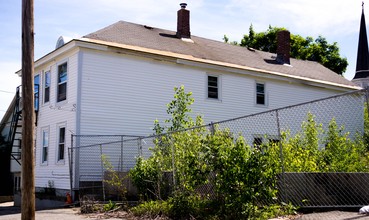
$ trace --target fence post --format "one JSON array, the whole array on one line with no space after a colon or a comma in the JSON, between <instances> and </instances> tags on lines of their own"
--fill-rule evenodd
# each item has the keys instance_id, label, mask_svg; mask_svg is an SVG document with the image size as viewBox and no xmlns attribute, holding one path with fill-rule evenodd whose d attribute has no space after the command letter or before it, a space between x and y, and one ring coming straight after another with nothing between
<instances>
[{"instance_id":1,"label":"fence post","mask_svg":"<svg viewBox=\"0 0 369 220\"><path fill-rule=\"evenodd\" d=\"M100 157L101 163L101 169L102 171L101 175L102 181L103 197L103 201L105 202L105 189L104 184L105 186L104 181L104 172L103 159L102 154L103 156L102 150L102 146L101 144L99 145L100 149L100 155L101 153Z\"/></svg>"},{"instance_id":2,"label":"fence post","mask_svg":"<svg viewBox=\"0 0 369 220\"><path fill-rule=\"evenodd\" d=\"M71 134L71 146L68 151L69 162L69 166L70 182L70 193L72 197L72 200L75 201L75 196L73 190L73 141L74 137L73 139L73 134Z\"/></svg>"},{"instance_id":3,"label":"fence post","mask_svg":"<svg viewBox=\"0 0 369 220\"><path fill-rule=\"evenodd\" d=\"M120 163L120 168L121 166L120 170L122 173L123 169L123 145L124 137L122 134L121 139L121 148Z\"/></svg>"},{"instance_id":4,"label":"fence post","mask_svg":"<svg viewBox=\"0 0 369 220\"><path fill-rule=\"evenodd\" d=\"M210 131L213 136L215 132L214 124L212 121L210 124Z\"/></svg>"},{"instance_id":5,"label":"fence post","mask_svg":"<svg viewBox=\"0 0 369 220\"><path fill-rule=\"evenodd\" d=\"M176 174L175 159L175 147L173 142L172 144L172 138L168 139L170 140L170 143L172 147L172 164L173 180L173 184L175 190L176 187Z\"/></svg>"},{"instance_id":6,"label":"fence post","mask_svg":"<svg viewBox=\"0 0 369 220\"><path fill-rule=\"evenodd\" d=\"M368 117L369 117L369 86L367 86L365 90L366 105ZM364 113L365 115L365 112Z\"/></svg>"},{"instance_id":7,"label":"fence post","mask_svg":"<svg viewBox=\"0 0 369 220\"><path fill-rule=\"evenodd\" d=\"M138 149L138 153L141 158L142 156L142 148L141 139L143 138L139 137L137 140Z\"/></svg>"},{"instance_id":8,"label":"fence post","mask_svg":"<svg viewBox=\"0 0 369 220\"><path fill-rule=\"evenodd\" d=\"M279 189L281 197L282 202L286 202L284 200L284 194L285 184L284 177L285 173L284 166L283 146L282 145L282 137L281 133L280 122L279 112L280 111L276 110L276 115L277 125L279 140L280 155L281 163L281 183L282 189L283 190Z\"/></svg>"}]
</instances>

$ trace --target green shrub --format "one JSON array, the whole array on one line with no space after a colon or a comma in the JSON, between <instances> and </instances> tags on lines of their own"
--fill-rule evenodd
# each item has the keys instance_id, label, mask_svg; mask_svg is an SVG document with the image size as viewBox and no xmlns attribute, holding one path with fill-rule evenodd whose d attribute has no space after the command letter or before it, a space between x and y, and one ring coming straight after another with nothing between
<instances>
[{"instance_id":1,"label":"green shrub","mask_svg":"<svg viewBox=\"0 0 369 220\"><path fill-rule=\"evenodd\" d=\"M117 207L116 203L111 201L110 199L109 202L109 203L103 205L103 210L106 212L113 210L116 208L117 208Z\"/></svg>"},{"instance_id":2,"label":"green shrub","mask_svg":"<svg viewBox=\"0 0 369 220\"><path fill-rule=\"evenodd\" d=\"M134 215L139 216L146 216L150 218L155 218L159 216L170 216L171 205L168 202L159 200L157 201L148 201L138 205L130 209L130 210Z\"/></svg>"}]
</instances>

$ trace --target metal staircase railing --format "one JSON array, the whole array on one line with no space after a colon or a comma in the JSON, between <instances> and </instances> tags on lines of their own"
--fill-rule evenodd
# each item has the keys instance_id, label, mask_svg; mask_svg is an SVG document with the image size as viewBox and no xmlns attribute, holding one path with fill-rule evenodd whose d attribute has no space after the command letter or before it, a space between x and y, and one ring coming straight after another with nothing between
<instances>
[{"instance_id":1,"label":"metal staircase railing","mask_svg":"<svg viewBox=\"0 0 369 220\"><path fill-rule=\"evenodd\" d=\"M21 150L22 132L18 130L22 128L22 122L21 124L22 118L22 100L21 89L20 91L21 86L18 86L16 90L16 97L14 109L12 115L12 120L11 118L9 133L7 142L8 142L10 147L12 148L11 157L13 159L20 165L21 153L20 151L16 152L13 152L13 147L17 147ZM34 102L35 116L35 126L37 126L38 117L39 105L39 85L35 84ZM14 145L15 141L18 141L18 145ZM20 137L15 138L18 133Z\"/></svg>"},{"instance_id":2,"label":"metal staircase railing","mask_svg":"<svg viewBox=\"0 0 369 220\"><path fill-rule=\"evenodd\" d=\"M8 138L7 142L9 143L9 146L12 150L13 148L14 142L18 127L21 127L21 123L20 125L19 122L21 118L21 112L22 110L20 108L21 99L20 90L20 86L18 86L16 90L16 94L14 110L13 111L11 120L10 125L9 133L8 134ZM19 154L19 152L12 152L11 155L12 159L16 160L19 165L20 165L20 160L19 162L20 157L18 156L13 155L15 154Z\"/></svg>"}]
</instances>

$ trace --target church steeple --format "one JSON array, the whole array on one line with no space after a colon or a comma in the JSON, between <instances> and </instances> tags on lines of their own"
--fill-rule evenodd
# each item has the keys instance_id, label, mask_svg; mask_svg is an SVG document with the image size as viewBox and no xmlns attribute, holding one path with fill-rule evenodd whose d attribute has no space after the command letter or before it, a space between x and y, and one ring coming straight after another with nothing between
<instances>
[{"instance_id":1,"label":"church steeple","mask_svg":"<svg viewBox=\"0 0 369 220\"><path fill-rule=\"evenodd\" d=\"M362 12L360 25L360 29L358 46L357 59L356 68L356 72L354 77L353 80L358 79L365 78L369 77L369 60L368 43L367 36L365 19L364 10L364 1L362 4Z\"/></svg>"}]
</instances>

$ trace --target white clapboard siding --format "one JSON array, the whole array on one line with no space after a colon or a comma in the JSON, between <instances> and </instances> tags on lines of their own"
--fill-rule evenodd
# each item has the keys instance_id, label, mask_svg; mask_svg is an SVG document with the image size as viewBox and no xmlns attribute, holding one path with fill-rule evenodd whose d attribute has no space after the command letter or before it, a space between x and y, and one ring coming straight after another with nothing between
<instances>
[{"instance_id":1,"label":"white clapboard siding","mask_svg":"<svg viewBox=\"0 0 369 220\"><path fill-rule=\"evenodd\" d=\"M54 182L54 187L60 189L70 189L70 183L68 150L71 146L71 134L75 132L76 124L76 112L75 108L77 101L77 85L78 63L78 52L74 51L63 56L36 69L35 74L40 74L41 78L40 79L41 84L40 89L40 104L38 116L38 122L36 132L36 143L35 160L36 168L35 177L36 187L47 187L50 181ZM57 66L66 62L68 63L67 96L67 100L57 104L56 98L57 92ZM64 161L57 161L58 151L58 130L60 125L66 125L66 131L64 155ZM51 70L50 102L43 104L44 86L43 72ZM49 129L49 139L48 158L47 163L42 163L42 133L43 129Z\"/></svg>"}]
</instances>

